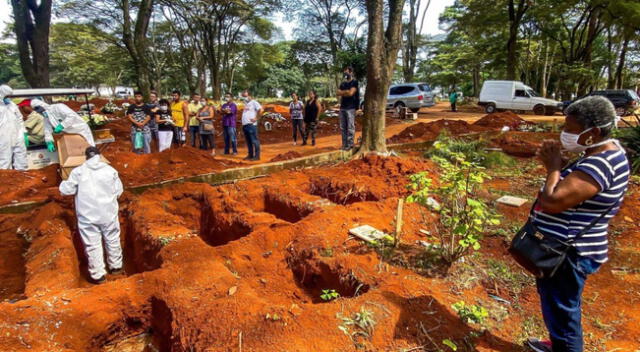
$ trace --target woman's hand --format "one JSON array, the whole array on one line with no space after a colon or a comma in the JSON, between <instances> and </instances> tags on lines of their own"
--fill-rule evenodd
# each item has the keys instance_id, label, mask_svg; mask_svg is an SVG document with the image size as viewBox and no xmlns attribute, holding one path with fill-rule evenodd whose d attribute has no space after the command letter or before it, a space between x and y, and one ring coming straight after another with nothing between
<instances>
[{"instance_id":1,"label":"woman's hand","mask_svg":"<svg viewBox=\"0 0 640 352\"><path fill-rule=\"evenodd\" d=\"M543 141L541 148L538 150L537 155L547 170L548 171L556 171L562 169L563 161L562 163L561 149L559 141L547 139Z\"/></svg>"}]
</instances>

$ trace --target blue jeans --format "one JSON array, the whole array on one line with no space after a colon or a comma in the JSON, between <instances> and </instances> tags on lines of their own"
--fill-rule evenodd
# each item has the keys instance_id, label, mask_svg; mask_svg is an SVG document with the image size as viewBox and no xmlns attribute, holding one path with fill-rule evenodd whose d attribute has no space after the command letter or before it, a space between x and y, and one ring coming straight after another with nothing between
<instances>
[{"instance_id":1,"label":"blue jeans","mask_svg":"<svg viewBox=\"0 0 640 352\"><path fill-rule=\"evenodd\" d=\"M248 124L243 126L243 130L245 137L248 150L248 157L253 158L260 159L260 145L257 134L257 126L252 124Z\"/></svg>"},{"instance_id":2,"label":"blue jeans","mask_svg":"<svg viewBox=\"0 0 640 352\"><path fill-rule=\"evenodd\" d=\"M340 110L340 126L342 137L342 149L345 150L351 149L354 147L355 125L355 109L351 109L347 110Z\"/></svg>"},{"instance_id":3,"label":"blue jeans","mask_svg":"<svg viewBox=\"0 0 640 352\"><path fill-rule=\"evenodd\" d=\"M224 143L224 154L229 154L230 148L231 147L234 154L237 154L237 144L236 127L225 126L223 127Z\"/></svg>"},{"instance_id":4,"label":"blue jeans","mask_svg":"<svg viewBox=\"0 0 640 352\"><path fill-rule=\"evenodd\" d=\"M588 258L571 253L563 265L552 278L537 280L537 289L540 296L543 318L551 339L554 352L583 352L583 336L581 322L581 297L587 276L597 271L600 264Z\"/></svg>"},{"instance_id":5,"label":"blue jeans","mask_svg":"<svg viewBox=\"0 0 640 352\"><path fill-rule=\"evenodd\" d=\"M190 135L191 139L191 145L192 147L196 147L196 140L198 139L199 133L199 125L197 126L189 126Z\"/></svg>"}]
</instances>

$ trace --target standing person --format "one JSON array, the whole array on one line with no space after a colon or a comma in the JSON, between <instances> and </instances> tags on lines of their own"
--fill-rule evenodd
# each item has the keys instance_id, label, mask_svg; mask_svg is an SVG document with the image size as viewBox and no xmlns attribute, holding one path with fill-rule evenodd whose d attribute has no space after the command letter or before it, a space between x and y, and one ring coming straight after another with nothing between
<instances>
[{"instance_id":1,"label":"standing person","mask_svg":"<svg viewBox=\"0 0 640 352\"><path fill-rule=\"evenodd\" d=\"M156 121L158 128L158 142L159 152L163 151L170 148L172 141L174 133L174 124L171 112L169 108L170 104L168 100L164 99L161 99L158 104L158 109L155 114L154 120Z\"/></svg>"},{"instance_id":2,"label":"standing person","mask_svg":"<svg viewBox=\"0 0 640 352\"><path fill-rule=\"evenodd\" d=\"M224 139L224 154L228 155L232 149L233 155L237 155L237 133L236 129L237 117L237 106L233 100L232 94L226 93L224 98L226 102L222 105L220 110L223 115L222 118L223 131Z\"/></svg>"},{"instance_id":3,"label":"standing person","mask_svg":"<svg viewBox=\"0 0 640 352\"><path fill-rule=\"evenodd\" d=\"M303 138L303 145L307 145L307 141L310 134L312 141L312 146L315 146L316 140L315 142L316 132L317 120L322 111L322 107L321 103L317 100L317 94L315 90L310 90L308 94L308 99L304 111L304 116L305 132Z\"/></svg>"},{"instance_id":4,"label":"standing person","mask_svg":"<svg viewBox=\"0 0 640 352\"><path fill-rule=\"evenodd\" d=\"M155 140L158 144L158 127L154 115L158 110L158 95L156 91L150 91L150 101L146 104L149 111L151 118L148 125L151 132L151 136L153 140Z\"/></svg>"},{"instance_id":5,"label":"standing person","mask_svg":"<svg viewBox=\"0 0 640 352\"><path fill-rule=\"evenodd\" d=\"M187 102L181 100L181 92L178 90L174 90L172 93L173 100L172 101L170 107L172 118L174 122L174 143L179 146L184 146L186 142L187 123L186 119L188 118L189 114L188 106Z\"/></svg>"},{"instance_id":6,"label":"standing person","mask_svg":"<svg viewBox=\"0 0 640 352\"><path fill-rule=\"evenodd\" d=\"M630 167L624 152L619 143L611 137L616 116L614 105L603 96L592 96L577 101L567 108L564 128L559 141L545 140L538 154L547 171L546 181L539 193L532 214L532 223L541 235L569 243L572 247L565 260L553 276L536 280L537 290L540 297L542 315L550 337L550 341L541 341L532 337L525 343L535 351L544 352L583 352L583 335L581 323L581 298L587 277L597 271L608 259L608 240L607 231L610 220L618 213L628 186ZM563 165L561 149L576 153L583 153L581 157L568 165Z\"/></svg>"},{"instance_id":7,"label":"standing person","mask_svg":"<svg viewBox=\"0 0 640 352\"><path fill-rule=\"evenodd\" d=\"M91 130L86 122L75 112L66 105L61 103L49 105L38 99L31 99L31 105L34 110L43 115L45 123L45 128L44 135L48 150L52 152L55 150L53 134L63 133L74 134L79 134L84 137L90 146L95 146L95 144Z\"/></svg>"},{"instance_id":8,"label":"standing person","mask_svg":"<svg viewBox=\"0 0 640 352\"><path fill-rule=\"evenodd\" d=\"M304 107L303 102L299 101L297 93L291 93L292 101L289 106L289 110L291 118L293 130L293 145L297 145L297 139L298 131L300 132L300 136L304 139L303 121L303 109Z\"/></svg>"},{"instance_id":9,"label":"standing person","mask_svg":"<svg viewBox=\"0 0 640 352\"><path fill-rule=\"evenodd\" d=\"M136 91L134 95L135 102L127 108L127 117L130 121L132 125L131 128L131 139L133 152L137 154L147 154L151 153L150 143L151 141L151 131L148 124L150 120L150 112L147 104L144 104L142 92ZM142 133L143 139L143 144L141 148L136 148L136 136L138 133Z\"/></svg>"},{"instance_id":10,"label":"standing person","mask_svg":"<svg viewBox=\"0 0 640 352\"><path fill-rule=\"evenodd\" d=\"M59 189L62 195L75 195L75 207L78 223L78 229L84 246L88 261L89 281L95 284L103 283L106 279L106 271L103 250L103 243L107 253L107 262L111 273L116 274L122 271L123 265L120 238L120 226L118 216L119 207L117 199L123 193L123 187L117 171L100 159L100 151L95 147L88 147L85 152L86 160L83 164L72 170L68 179L60 184Z\"/></svg>"},{"instance_id":11,"label":"standing person","mask_svg":"<svg viewBox=\"0 0 640 352\"><path fill-rule=\"evenodd\" d=\"M359 89L358 82L354 77L354 72L353 68L349 66L343 70L343 80L336 94L340 97L340 126L342 134L342 150L350 150L354 148L355 124L355 112L359 105Z\"/></svg>"},{"instance_id":12,"label":"standing person","mask_svg":"<svg viewBox=\"0 0 640 352\"><path fill-rule=\"evenodd\" d=\"M196 93L191 94L191 99L188 105L189 117L189 127L191 143L191 146L195 148L196 146L196 141L198 138L200 122L197 116L203 105L201 102L201 96Z\"/></svg>"},{"instance_id":13,"label":"standing person","mask_svg":"<svg viewBox=\"0 0 640 352\"><path fill-rule=\"evenodd\" d=\"M200 110L197 115L197 119L199 123L200 149L205 150L212 150L211 155L215 155L215 140L214 136L215 130L213 121L215 113L214 106L204 105Z\"/></svg>"},{"instance_id":14,"label":"standing person","mask_svg":"<svg viewBox=\"0 0 640 352\"><path fill-rule=\"evenodd\" d=\"M253 100L249 91L245 90L242 94L242 98L244 102L244 106L242 118L243 129L248 149L248 155L243 159L254 161L260 160L260 144L258 138L258 119L262 114L263 110L261 105L257 101Z\"/></svg>"},{"instance_id":15,"label":"standing person","mask_svg":"<svg viewBox=\"0 0 640 352\"><path fill-rule=\"evenodd\" d=\"M28 144L28 138L24 126L24 120L17 106L7 97L13 94L13 89L7 85L1 85L0 91L0 169L6 169L27 170L28 166L26 154L26 147Z\"/></svg>"},{"instance_id":16,"label":"standing person","mask_svg":"<svg viewBox=\"0 0 640 352\"><path fill-rule=\"evenodd\" d=\"M450 93L449 95L449 99L451 106L451 110L452 112L456 112L457 111L456 106L458 98L458 94L456 91L455 86Z\"/></svg>"},{"instance_id":17,"label":"standing person","mask_svg":"<svg viewBox=\"0 0 640 352\"><path fill-rule=\"evenodd\" d=\"M40 145L44 144L44 117L31 108L30 102L29 98L21 102L18 106L23 115L25 119L24 123L27 136L28 145Z\"/></svg>"}]
</instances>

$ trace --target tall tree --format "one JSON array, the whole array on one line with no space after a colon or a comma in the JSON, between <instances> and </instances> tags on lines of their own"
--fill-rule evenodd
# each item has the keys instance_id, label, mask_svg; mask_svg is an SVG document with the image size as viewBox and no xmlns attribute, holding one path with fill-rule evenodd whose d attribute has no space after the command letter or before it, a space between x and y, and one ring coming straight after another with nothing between
<instances>
[{"instance_id":1,"label":"tall tree","mask_svg":"<svg viewBox=\"0 0 640 352\"><path fill-rule=\"evenodd\" d=\"M31 87L38 88L48 88L50 85L49 70L49 33L51 18L52 0L41 0L40 2L33 0L11 0L15 24L14 29L17 41L20 61L21 66L24 77Z\"/></svg>"},{"instance_id":2,"label":"tall tree","mask_svg":"<svg viewBox=\"0 0 640 352\"><path fill-rule=\"evenodd\" d=\"M507 72L506 76L507 80L516 80L516 73L518 62L518 35L524 14L525 14L529 7L529 1L525 0L518 0L518 5L515 4L515 0L508 0L509 30L509 35L507 43L507 66L506 68Z\"/></svg>"},{"instance_id":3,"label":"tall tree","mask_svg":"<svg viewBox=\"0 0 640 352\"><path fill-rule=\"evenodd\" d=\"M367 61L367 87L365 95L364 120L362 143L359 153L375 152L386 153L385 122L385 114L388 88L395 68L398 52L401 46L402 24L402 16L404 4L404 0L388 0L386 12L384 0L367 0L366 5L368 24Z\"/></svg>"},{"instance_id":4,"label":"tall tree","mask_svg":"<svg viewBox=\"0 0 640 352\"><path fill-rule=\"evenodd\" d=\"M419 41L422 31L426 14L432 0L427 0L425 5L421 0L409 0L408 4L409 10L409 14L407 22L404 26L405 28L405 35L402 52L403 66L403 75L405 83L413 81L416 67L418 51ZM423 4L422 15L420 20L420 11Z\"/></svg>"}]
</instances>

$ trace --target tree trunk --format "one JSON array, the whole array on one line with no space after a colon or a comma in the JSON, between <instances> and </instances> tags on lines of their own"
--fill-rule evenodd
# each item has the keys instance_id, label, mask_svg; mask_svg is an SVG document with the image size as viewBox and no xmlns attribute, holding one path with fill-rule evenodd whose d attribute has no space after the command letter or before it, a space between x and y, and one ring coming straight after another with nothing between
<instances>
[{"instance_id":1,"label":"tree trunk","mask_svg":"<svg viewBox=\"0 0 640 352\"><path fill-rule=\"evenodd\" d=\"M32 88L50 88L49 65L49 34L51 18L51 14L52 0L42 0L38 6L36 1L20 0L11 0L15 22L14 29L16 36L20 62L23 75Z\"/></svg>"},{"instance_id":2,"label":"tree trunk","mask_svg":"<svg viewBox=\"0 0 640 352\"><path fill-rule=\"evenodd\" d=\"M389 0L388 24L385 32L384 25L384 0L367 0L366 5L369 29L368 34L367 59L367 87L365 96L364 123L362 137L362 143L359 153L364 154L370 152L386 153L385 122L385 110L387 98L387 93L401 43L402 25L402 11L405 0Z\"/></svg>"},{"instance_id":3,"label":"tree trunk","mask_svg":"<svg viewBox=\"0 0 640 352\"><path fill-rule=\"evenodd\" d=\"M523 17L529 6L528 4L525 4L525 0L519 0L519 5L517 9L515 6L514 0L509 0L508 4L509 26L509 37L507 43L507 57L506 80L515 80L516 76L518 60L518 31Z\"/></svg>"},{"instance_id":4,"label":"tree trunk","mask_svg":"<svg viewBox=\"0 0 640 352\"><path fill-rule=\"evenodd\" d=\"M615 76L615 89L623 89L623 74L628 47L630 40L626 35L620 53L619 60L616 71Z\"/></svg>"}]
</instances>

